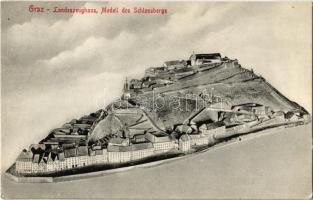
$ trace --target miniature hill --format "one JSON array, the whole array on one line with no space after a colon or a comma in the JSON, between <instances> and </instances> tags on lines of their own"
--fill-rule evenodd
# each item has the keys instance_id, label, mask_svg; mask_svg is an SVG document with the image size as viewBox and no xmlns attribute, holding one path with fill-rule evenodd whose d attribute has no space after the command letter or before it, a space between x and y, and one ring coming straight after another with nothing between
<instances>
[{"instance_id":1,"label":"miniature hill","mask_svg":"<svg viewBox=\"0 0 313 200\"><path fill-rule=\"evenodd\" d=\"M289 100L272 86L262 77L258 76L251 70L245 69L239 64L237 60L232 60L226 57L222 58L220 54L216 53L212 54L194 54L187 60L166 61L162 67L147 68L144 76L141 80L135 79L125 82L123 95L121 99L110 104L105 108L78 119L74 119L60 128L54 129L40 143L50 144L67 143L79 145L89 143L89 145L96 143L106 146L111 137L120 137L131 136L143 134L150 130L172 133L177 126L184 125L191 126L191 119L205 109L212 108L216 110L215 115L219 116L217 119L205 118L206 114L202 114L203 119L196 125L199 126L205 122L222 122L227 125L239 124L243 122L231 123L232 114L235 107L252 104L262 106L271 112L268 116L281 114L285 117L291 117L294 115L300 117L309 115L307 111L296 103ZM69 141L69 137L63 138L66 135L77 135ZM252 106L244 106L244 109L252 109ZM144 125L147 123L151 125Z\"/></svg>"},{"instance_id":2,"label":"miniature hill","mask_svg":"<svg viewBox=\"0 0 313 200\"><path fill-rule=\"evenodd\" d=\"M255 75L253 71L245 69L236 61L222 56L218 53L212 54L194 54L187 60L166 61L162 67L148 68L143 78L125 81L122 98L111 103L105 108L66 123L62 127L54 129L38 144L31 145L28 150L23 150L17 159L16 168L13 164L8 173L20 176L59 176L111 169L175 157L204 150L220 142L227 141L236 136L253 133L267 129L279 127L286 128L306 124L312 121L307 111L296 103L289 100L272 86L262 77Z\"/></svg>"},{"instance_id":3,"label":"miniature hill","mask_svg":"<svg viewBox=\"0 0 313 200\"><path fill-rule=\"evenodd\" d=\"M292 112L298 112L302 115L308 112L296 103L289 100L273 87L262 77L255 75L253 71L245 69L239 64L237 60L231 60L227 58L208 59L206 63L195 55L189 61L175 61L165 62L164 67L154 68L149 68L146 72L145 76L140 80L135 80L125 83L125 86L123 99L131 103L144 109L146 113L157 126L164 131L173 131L176 125L184 124L188 118L203 108L213 106L218 104L218 108L226 109L230 110L234 106L252 103L266 106L274 112L281 112L285 113ZM206 54L197 54L205 57ZM208 58L212 54L207 54ZM196 64L191 65L192 61Z\"/></svg>"}]
</instances>

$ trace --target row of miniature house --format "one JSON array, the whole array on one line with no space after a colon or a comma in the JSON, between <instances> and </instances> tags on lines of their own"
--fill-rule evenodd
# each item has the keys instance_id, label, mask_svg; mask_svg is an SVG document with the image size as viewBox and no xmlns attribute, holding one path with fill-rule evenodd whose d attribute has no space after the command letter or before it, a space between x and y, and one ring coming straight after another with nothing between
<instances>
[{"instance_id":1,"label":"row of miniature house","mask_svg":"<svg viewBox=\"0 0 313 200\"><path fill-rule=\"evenodd\" d=\"M52 135L53 137L48 139L48 140L52 139L50 142L62 140L73 140L86 139L86 136L94 123L102 113L102 110L100 110L95 113L91 113L90 115L86 115L77 120L78 119L74 119L69 122L64 124L61 128L57 128L52 130L49 135Z\"/></svg>"},{"instance_id":2,"label":"row of miniature house","mask_svg":"<svg viewBox=\"0 0 313 200\"><path fill-rule=\"evenodd\" d=\"M165 153L174 149L177 149L183 151L187 151L195 145L205 145L209 144L210 131L209 130L203 134L195 134L186 136L187 134L183 135L178 141L172 140L162 135L157 137L151 136L155 142L156 143L147 142L129 145L125 145L125 143L117 144L109 144L108 149L102 149L99 147L95 147L89 151L94 152L87 154L87 151L80 147L79 155L73 151L75 150L65 150L56 154L50 153L46 158L38 154L32 155L31 151L22 152L16 163L16 170L20 173L36 173L57 171L93 165L96 164L110 164L127 162L144 158L159 154Z\"/></svg>"},{"instance_id":3,"label":"row of miniature house","mask_svg":"<svg viewBox=\"0 0 313 200\"><path fill-rule=\"evenodd\" d=\"M30 156L26 158L19 157L16 162L16 171L19 173L39 173L59 171L71 169L75 168L80 167L90 166L100 164L111 164L122 163L139 160L151 156L169 151L175 147L175 142L172 141L157 145L152 145L152 143L147 143L135 144L128 146L116 146L114 145L110 146L106 149L96 150L96 153L93 155L66 157L63 151L57 154L54 160L50 158L51 159L43 158L40 160L37 159L37 154L34 155L34 159ZM26 152L24 153L30 154L30 152Z\"/></svg>"},{"instance_id":4,"label":"row of miniature house","mask_svg":"<svg viewBox=\"0 0 313 200\"><path fill-rule=\"evenodd\" d=\"M22 173L40 173L57 171L99 164L106 164L123 163L136 160L141 159L155 155L165 153L173 149L177 149L181 151L189 151L195 146L201 146L215 143L219 139L225 138L242 131L246 131L251 127L257 125L259 121L254 121L243 124L227 128L224 126L210 128L205 124L199 127L200 134L182 134L178 141L172 140L167 136L163 134L152 134L150 133L146 134L150 142L145 142L136 144L132 144L124 141L128 139L118 139L112 140L107 149L103 149L99 146L93 146L88 152L87 147L79 147L75 149L65 149L64 151L56 153L50 153L45 157L41 154L35 154L33 155L31 151L23 151L17 160L16 167L17 172ZM44 144L37 144L38 148L44 148Z\"/></svg>"}]
</instances>

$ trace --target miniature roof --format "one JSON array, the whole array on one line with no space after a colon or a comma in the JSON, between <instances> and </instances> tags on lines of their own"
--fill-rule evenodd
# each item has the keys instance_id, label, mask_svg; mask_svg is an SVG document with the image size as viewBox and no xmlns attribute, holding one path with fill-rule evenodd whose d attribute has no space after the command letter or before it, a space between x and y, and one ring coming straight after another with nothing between
<instances>
[{"instance_id":1,"label":"miniature roof","mask_svg":"<svg viewBox=\"0 0 313 200\"><path fill-rule=\"evenodd\" d=\"M157 132L148 132L157 137L168 137L169 135L164 132L160 131L155 131Z\"/></svg>"},{"instance_id":2,"label":"miniature roof","mask_svg":"<svg viewBox=\"0 0 313 200\"><path fill-rule=\"evenodd\" d=\"M97 150L102 149L101 146L102 145L94 145L96 146L92 146L92 150Z\"/></svg>"},{"instance_id":3,"label":"miniature roof","mask_svg":"<svg viewBox=\"0 0 313 200\"><path fill-rule=\"evenodd\" d=\"M292 112L287 112L285 115L286 120L287 119L291 119L294 115L294 113Z\"/></svg>"},{"instance_id":4,"label":"miniature roof","mask_svg":"<svg viewBox=\"0 0 313 200\"><path fill-rule=\"evenodd\" d=\"M207 128L209 129L213 129L225 126L224 122L223 121L220 121L216 122L207 124Z\"/></svg>"},{"instance_id":5,"label":"miniature roof","mask_svg":"<svg viewBox=\"0 0 313 200\"><path fill-rule=\"evenodd\" d=\"M201 138L201 135L199 134L183 134L182 136L181 134L180 140L184 141L188 141L188 140L197 138Z\"/></svg>"},{"instance_id":6,"label":"miniature roof","mask_svg":"<svg viewBox=\"0 0 313 200\"><path fill-rule=\"evenodd\" d=\"M145 138L145 134L136 134L138 135L134 135L133 138L138 139L140 139Z\"/></svg>"},{"instance_id":7,"label":"miniature roof","mask_svg":"<svg viewBox=\"0 0 313 200\"><path fill-rule=\"evenodd\" d=\"M164 64L165 66L178 65L182 64L183 62L179 60L174 60L172 61L168 61L164 62Z\"/></svg>"},{"instance_id":8,"label":"miniature roof","mask_svg":"<svg viewBox=\"0 0 313 200\"><path fill-rule=\"evenodd\" d=\"M180 125L178 126L177 126L175 130L178 132L183 133L191 133L193 131L191 127L186 125Z\"/></svg>"},{"instance_id":9,"label":"miniature roof","mask_svg":"<svg viewBox=\"0 0 313 200\"><path fill-rule=\"evenodd\" d=\"M45 144L33 144L31 145L30 146L30 150L32 148L36 149L40 149L44 150L46 148Z\"/></svg>"},{"instance_id":10,"label":"miniature roof","mask_svg":"<svg viewBox=\"0 0 313 200\"><path fill-rule=\"evenodd\" d=\"M31 159L33 157L33 153L30 151L25 151L27 152L23 151L22 151L18 157L17 159L19 160L24 159Z\"/></svg>"},{"instance_id":11,"label":"miniature roof","mask_svg":"<svg viewBox=\"0 0 313 200\"><path fill-rule=\"evenodd\" d=\"M255 103L243 103L245 104L241 104L232 106L232 108L241 107L259 107L263 106L263 105Z\"/></svg>"},{"instance_id":12,"label":"miniature roof","mask_svg":"<svg viewBox=\"0 0 313 200\"><path fill-rule=\"evenodd\" d=\"M124 141L125 143L125 139L123 139L118 137L116 138L111 138L109 141L110 144L115 145L122 145L123 143Z\"/></svg>"},{"instance_id":13,"label":"miniature roof","mask_svg":"<svg viewBox=\"0 0 313 200\"><path fill-rule=\"evenodd\" d=\"M134 151L146 149L150 149L153 148L153 144L150 142L142 142L144 143L131 144L133 145L125 146L108 146L107 150L111 152L121 152Z\"/></svg>"},{"instance_id":14,"label":"miniature roof","mask_svg":"<svg viewBox=\"0 0 313 200\"><path fill-rule=\"evenodd\" d=\"M174 131L170 134L170 138L173 139L178 139L179 138L181 134L175 131Z\"/></svg>"},{"instance_id":15,"label":"miniature roof","mask_svg":"<svg viewBox=\"0 0 313 200\"><path fill-rule=\"evenodd\" d=\"M207 124L203 124L199 126L199 129L203 129L207 130L208 129Z\"/></svg>"},{"instance_id":16,"label":"miniature roof","mask_svg":"<svg viewBox=\"0 0 313 200\"><path fill-rule=\"evenodd\" d=\"M221 54L219 53L213 53L209 54L193 54L190 58L194 57L193 56L197 59L212 59L221 58Z\"/></svg>"},{"instance_id":17,"label":"miniature roof","mask_svg":"<svg viewBox=\"0 0 313 200\"><path fill-rule=\"evenodd\" d=\"M87 115L84 116L79 119L82 120L93 120L93 121L97 119L98 118L93 116Z\"/></svg>"},{"instance_id":18,"label":"miniature roof","mask_svg":"<svg viewBox=\"0 0 313 200\"><path fill-rule=\"evenodd\" d=\"M203 110L191 119L191 121L197 124L198 123L210 121L212 122L213 120L213 122L218 121L218 111L213 110L209 110L205 109Z\"/></svg>"}]
</instances>

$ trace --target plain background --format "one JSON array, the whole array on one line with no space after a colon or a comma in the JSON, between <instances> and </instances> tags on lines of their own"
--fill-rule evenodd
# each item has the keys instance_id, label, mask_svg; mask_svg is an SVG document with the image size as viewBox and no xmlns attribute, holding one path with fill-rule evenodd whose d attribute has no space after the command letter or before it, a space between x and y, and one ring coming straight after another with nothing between
<instances>
[{"instance_id":1,"label":"plain background","mask_svg":"<svg viewBox=\"0 0 313 200\"><path fill-rule=\"evenodd\" d=\"M120 95L125 77L141 77L146 67L161 66L163 61L175 59L188 59L193 51L197 53L218 52L230 58L237 58L244 68L253 68L255 73L260 74L282 93L292 100L298 103L310 112L312 108L311 90L312 82L311 55L312 40L311 3L294 3L223 3L201 2L194 3L158 2L151 3L129 2L89 3L75 2L1 2L1 24L2 28L1 47L2 58L1 91L1 123L2 159L1 166L2 172L12 164L21 150L38 141L47 135L48 131L73 119L101 108ZM167 8L168 14L164 15L94 15L38 13L29 13L28 8L30 4L47 8L60 7L74 7L83 6L92 8L111 7L128 7ZM231 188L231 185L243 184L243 180L237 178L223 186ZM311 156L311 149L305 151L299 150L298 156ZM299 140L304 142L310 140L309 134L304 134ZM213 167L224 169L223 159ZM274 157L262 166L264 167L280 157ZM301 171L309 167L303 165L295 170ZM294 138L286 144L292 147ZM253 145L248 145L247 151L254 149ZM241 161L251 165L252 160ZM263 183L266 187L279 187ZM307 174L300 174L304 181ZM236 164L234 171L240 170ZM265 152L268 148L263 143ZM256 186L255 191L262 188ZM281 184L287 184L282 180ZM251 182L250 187L255 183Z\"/></svg>"}]
</instances>

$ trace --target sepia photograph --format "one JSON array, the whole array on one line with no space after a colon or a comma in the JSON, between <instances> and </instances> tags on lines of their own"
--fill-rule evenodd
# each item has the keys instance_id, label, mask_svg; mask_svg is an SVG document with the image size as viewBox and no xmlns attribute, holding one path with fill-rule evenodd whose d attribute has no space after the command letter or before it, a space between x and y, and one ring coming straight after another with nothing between
<instances>
[{"instance_id":1,"label":"sepia photograph","mask_svg":"<svg viewBox=\"0 0 313 200\"><path fill-rule=\"evenodd\" d=\"M1 1L1 198L6 199L308 199L312 198L312 2L222 2L202 1L188 2L166 1L109 1L105 2L71 1Z\"/></svg>"}]
</instances>

